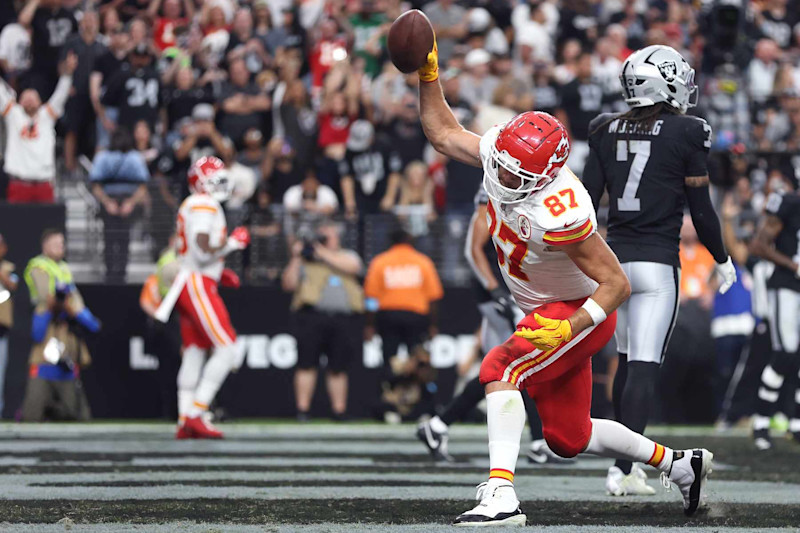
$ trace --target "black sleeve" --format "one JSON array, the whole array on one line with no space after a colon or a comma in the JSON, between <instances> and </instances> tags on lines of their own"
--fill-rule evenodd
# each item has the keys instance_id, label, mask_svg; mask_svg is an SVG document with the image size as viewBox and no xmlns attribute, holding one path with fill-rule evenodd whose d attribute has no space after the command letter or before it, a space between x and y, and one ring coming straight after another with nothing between
<instances>
[{"instance_id":1,"label":"black sleeve","mask_svg":"<svg viewBox=\"0 0 800 533\"><path fill-rule=\"evenodd\" d=\"M573 81L561 86L557 92L559 99L557 106L562 108L569 107L574 107L579 99L579 96L576 89L576 82Z\"/></svg>"},{"instance_id":2,"label":"black sleeve","mask_svg":"<svg viewBox=\"0 0 800 533\"><path fill-rule=\"evenodd\" d=\"M712 130L710 125L705 120L695 117L688 118L686 132L687 150L685 158L685 176L690 177L696 177L708 175L707 158L711 143Z\"/></svg>"},{"instance_id":3,"label":"black sleeve","mask_svg":"<svg viewBox=\"0 0 800 533\"><path fill-rule=\"evenodd\" d=\"M685 192L690 211L691 217L700 241L709 251L717 263L723 263L727 260L728 254L723 243L720 222L711 202L708 185L701 187L693 187L685 186Z\"/></svg>"},{"instance_id":4,"label":"black sleeve","mask_svg":"<svg viewBox=\"0 0 800 533\"><path fill-rule=\"evenodd\" d=\"M769 195L765 204L765 212L779 218L782 222L786 223L797 207L796 202L792 202L792 196L789 196L773 192Z\"/></svg>"},{"instance_id":5,"label":"black sleeve","mask_svg":"<svg viewBox=\"0 0 800 533\"><path fill-rule=\"evenodd\" d=\"M582 182L589 193L595 210L597 210L605 188L606 180L602 164L599 158L600 148L600 141L602 133L598 129L604 127L611 117L606 114L601 114L592 120L589 125L588 132L589 136L588 141L590 149L589 155L582 176Z\"/></svg>"},{"instance_id":6,"label":"black sleeve","mask_svg":"<svg viewBox=\"0 0 800 533\"><path fill-rule=\"evenodd\" d=\"M398 153L393 150L389 150L387 154L385 155L386 167L385 171L387 176L392 173L403 173L403 168L402 159Z\"/></svg>"},{"instance_id":7,"label":"black sleeve","mask_svg":"<svg viewBox=\"0 0 800 533\"><path fill-rule=\"evenodd\" d=\"M343 177L349 176L352 174L351 155L348 150L343 158L339 161L338 166L338 171L340 178Z\"/></svg>"},{"instance_id":8,"label":"black sleeve","mask_svg":"<svg viewBox=\"0 0 800 533\"><path fill-rule=\"evenodd\" d=\"M111 77L107 82L104 80L107 88L102 98L102 104L117 107L121 104L122 100L121 94L124 81L126 77L123 73L119 72Z\"/></svg>"}]
</instances>

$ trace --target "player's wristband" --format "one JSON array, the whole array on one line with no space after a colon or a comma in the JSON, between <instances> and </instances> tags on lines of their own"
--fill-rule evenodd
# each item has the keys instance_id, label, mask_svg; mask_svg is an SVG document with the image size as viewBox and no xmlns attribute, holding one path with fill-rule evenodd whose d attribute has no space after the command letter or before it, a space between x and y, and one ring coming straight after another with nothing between
<instances>
[{"instance_id":1,"label":"player's wristband","mask_svg":"<svg viewBox=\"0 0 800 533\"><path fill-rule=\"evenodd\" d=\"M589 314L592 319L594 325L598 325L607 319L607 314L600 305L591 298L588 298L585 302L581 307Z\"/></svg>"}]
</instances>

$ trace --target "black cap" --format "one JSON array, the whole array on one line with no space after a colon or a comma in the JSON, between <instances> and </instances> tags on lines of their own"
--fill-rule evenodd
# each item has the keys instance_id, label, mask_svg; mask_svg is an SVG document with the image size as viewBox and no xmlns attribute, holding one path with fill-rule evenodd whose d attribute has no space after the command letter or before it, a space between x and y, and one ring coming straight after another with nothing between
<instances>
[{"instance_id":1,"label":"black cap","mask_svg":"<svg viewBox=\"0 0 800 533\"><path fill-rule=\"evenodd\" d=\"M141 43L132 49L131 54L133 55L146 56L150 56L150 50L146 43Z\"/></svg>"}]
</instances>

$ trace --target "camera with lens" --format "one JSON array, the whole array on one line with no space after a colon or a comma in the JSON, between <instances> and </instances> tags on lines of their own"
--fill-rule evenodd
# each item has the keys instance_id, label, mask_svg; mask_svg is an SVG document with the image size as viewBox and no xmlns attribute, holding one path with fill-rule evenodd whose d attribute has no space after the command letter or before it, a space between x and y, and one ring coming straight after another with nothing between
<instances>
[{"instance_id":1,"label":"camera with lens","mask_svg":"<svg viewBox=\"0 0 800 533\"><path fill-rule=\"evenodd\" d=\"M306 236L302 237L303 247L301 253L302 258L307 261L315 261L314 252L314 244L317 243L325 245L327 241L327 237L320 235L315 235L311 236Z\"/></svg>"},{"instance_id":2,"label":"camera with lens","mask_svg":"<svg viewBox=\"0 0 800 533\"><path fill-rule=\"evenodd\" d=\"M61 283L60 282L56 284L55 291L55 298L57 302L62 303L66 300L67 297L70 293L72 288L69 284Z\"/></svg>"}]
</instances>

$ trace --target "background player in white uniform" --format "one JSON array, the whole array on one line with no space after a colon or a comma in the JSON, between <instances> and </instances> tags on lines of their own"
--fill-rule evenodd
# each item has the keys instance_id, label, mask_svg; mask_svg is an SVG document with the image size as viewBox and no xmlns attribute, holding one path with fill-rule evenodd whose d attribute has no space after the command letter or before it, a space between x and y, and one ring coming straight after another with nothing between
<instances>
[{"instance_id":1,"label":"background player in white uniform","mask_svg":"<svg viewBox=\"0 0 800 533\"><path fill-rule=\"evenodd\" d=\"M724 247L719 221L710 200L707 157L711 142L711 127L702 119L684 114L696 95L693 70L679 53L667 46L653 45L638 51L629 57L623 65L620 77L630 110L624 114L601 114L589 124L590 155L582 178L596 209L605 189L609 195L609 215L608 244L618 257L631 284L632 296L619 308L616 337L620 357L613 389L615 419L638 433L644 433L662 361L677 316L680 272L679 244L684 208L688 205L699 238L717 262L716 270L721 279L720 291L725 293L736 280L735 268ZM608 471L605 490L615 496L655 494L654 489L645 484L643 471L626 460L619 460Z\"/></svg>"},{"instance_id":2,"label":"background player in white uniform","mask_svg":"<svg viewBox=\"0 0 800 533\"><path fill-rule=\"evenodd\" d=\"M420 115L426 136L439 152L484 170L484 185L491 199L487 207L489 230L496 245L504 279L519 306L528 314L514 335L487 355L481 367L481 382L486 385L490 465L489 481L479 488L480 505L456 518L456 525L524 525L526 520L512 485L525 417L520 388L526 388L536 402L547 443L556 454L569 458L583 452L652 464L681 489L686 515L694 514L701 499L712 456L707 450L672 451L613 421L590 419L591 387L591 356L612 337L616 319L615 309L629 296L630 286L614 254L596 233L595 213L587 192L571 172L562 168L569 155L569 141L564 127L550 114L527 111L480 137L461 127L446 102L438 78L438 53L435 45L420 71Z\"/></svg>"},{"instance_id":3,"label":"background player in white uniform","mask_svg":"<svg viewBox=\"0 0 800 533\"><path fill-rule=\"evenodd\" d=\"M178 377L178 393L179 425L176 438L221 438L223 434L204 419L203 415L235 363L234 343L237 339L226 308L218 292L217 284L239 287L238 277L231 271L224 268L224 258L228 253L245 248L249 243L249 235L245 227L236 228L228 237L225 215L220 202L228 198L230 191L224 165L217 157L202 157L189 170L189 182L192 193L181 205L177 219L177 245L182 264L180 272L170 291L180 291L177 301L184 349L182 362ZM214 351L206 363L206 349Z\"/></svg>"}]
</instances>

